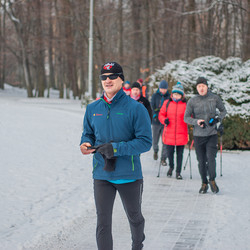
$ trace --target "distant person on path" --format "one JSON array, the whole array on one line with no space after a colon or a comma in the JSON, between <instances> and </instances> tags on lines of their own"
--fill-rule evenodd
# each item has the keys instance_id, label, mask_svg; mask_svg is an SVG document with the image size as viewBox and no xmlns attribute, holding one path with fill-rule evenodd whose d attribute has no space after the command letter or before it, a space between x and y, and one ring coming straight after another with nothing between
<instances>
[{"instance_id":1,"label":"distant person on path","mask_svg":"<svg viewBox=\"0 0 250 250\"><path fill-rule=\"evenodd\" d=\"M100 78L104 91L104 93L99 100L92 103L87 106L84 118L83 129L80 146L82 154L90 154L94 152L93 163L94 194L97 217L96 237L98 250L113 250L112 227L112 214L114 202L117 190L121 198L130 226L132 238L132 250L141 250L143 247L143 242L145 238L144 231L144 225L145 221L141 211L141 207L143 186L143 179L140 158L140 154L149 150L152 144L151 125L150 119L146 109L142 105L126 95L122 89L124 78L122 67L117 62L107 62L101 68L101 73Z\"/></svg>"},{"instance_id":2,"label":"distant person on path","mask_svg":"<svg viewBox=\"0 0 250 250\"><path fill-rule=\"evenodd\" d=\"M164 80L162 80L159 85L159 87L156 92L152 96L151 101L151 105L153 112L152 128L153 144L153 148L154 152L153 156L154 160L158 160L159 143L159 139L162 138L163 128L164 130L164 125L160 123L159 119L158 118L159 112L165 100L169 99L170 95L168 91L168 83ZM166 161L167 155L167 149L165 144L162 144L161 160L161 164L165 166L167 165Z\"/></svg>"},{"instance_id":3,"label":"distant person on path","mask_svg":"<svg viewBox=\"0 0 250 250\"><path fill-rule=\"evenodd\" d=\"M141 92L141 88L139 83L138 82L134 82L131 87L131 98L132 98L137 101L143 104L147 110L151 121L152 123L152 109L150 103L146 98L142 96L140 90Z\"/></svg>"},{"instance_id":4,"label":"distant person on path","mask_svg":"<svg viewBox=\"0 0 250 250\"><path fill-rule=\"evenodd\" d=\"M129 81L125 81L123 88L123 91L127 94L125 95L129 95L130 97L131 91L130 82Z\"/></svg>"},{"instance_id":5,"label":"distant person on path","mask_svg":"<svg viewBox=\"0 0 250 250\"><path fill-rule=\"evenodd\" d=\"M216 166L217 144L218 139L217 136L217 124L220 123L227 113L223 103L219 96L209 91L208 86L207 79L203 77L199 77L196 82L196 88L199 94L195 96L188 101L186 110L184 118L185 122L194 126L193 134L194 136L194 143L198 164L200 174L202 181L202 185L199 191L201 194L207 193L208 188L207 171L209 175L209 182L212 193L218 193L219 189L215 181L216 175ZM219 113L215 112L218 108ZM208 164L208 170L207 166L206 161Z\"/></svg>"},{"instance_id":6,"label":"distant person on path","mask_svg":"<svg viewBox=\"0 0 250 250\"><path fill-rule=\"evenodd\" d=\"M141 89L140 87L141 94L142 96L148 99L148 91L147 87L143 82L143 80L144 79L140 78L136 81L140 84Z\"/></svg>"},{"instance_id":7,"label":"distant person on path","mask_svg":"<svg viewBox=\"0 0 250 250\"><path fill-rule=\"evenodd\" d=\"M162 136L163 143L166 144L167 150L167 156L169 160L169 169L167 173L167 176L171 177L174 169L174 153L176 148L177 155L176 160L177 165L176 170L176 179L181 180L182 178L181 174L183 157L184 145L186 145L188 141L188 127L184 120L184 116L186 108L186 100L184 94L184 89L181 83L179 82L173 87L172 91L171 98L163 103L162 107L159 113L159 120L164 126L164 130Z\"/></svg>"}]
</instances>

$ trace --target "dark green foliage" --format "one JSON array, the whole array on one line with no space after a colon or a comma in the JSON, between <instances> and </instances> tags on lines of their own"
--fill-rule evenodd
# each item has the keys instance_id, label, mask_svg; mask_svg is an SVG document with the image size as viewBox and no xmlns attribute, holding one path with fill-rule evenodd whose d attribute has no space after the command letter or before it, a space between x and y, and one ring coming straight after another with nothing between
<instances>
[{"instance_id":1,"label":"dark green foliage","mask_svg":"<svg viewBox=\"0 0 250 250\"><path fill-rule=\"evenodd\" d=\"M245 119L242 118L238 115L234 115L236 116L232 116L226 117L223 121L224 128L223 141L223 149L236 149L249 150L250 148L250 119L249 117Z\"/></svg>"}]
</instances>

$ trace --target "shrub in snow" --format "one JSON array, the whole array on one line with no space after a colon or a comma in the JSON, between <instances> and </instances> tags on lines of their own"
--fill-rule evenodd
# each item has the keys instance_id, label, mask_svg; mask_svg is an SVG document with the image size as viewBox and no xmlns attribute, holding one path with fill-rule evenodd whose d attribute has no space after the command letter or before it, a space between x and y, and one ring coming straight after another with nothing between
<instances>
[{"instance_id":1,"label":"shrub in snow","mask_svg":"<svg viewBox=\"0 0 250 250\"><path fill-rule=\"evenodd\" d=\"M233 116L229 116L224 119L223 123L225 130L224 128L223 141L223 148L230 149L250 149L250 119L244 119L239 116L240 115L237 115Z\"/></svg>"},{"instance_id":2,"label":"shrub in snow","mask_svg":"<svg viewBox=\"0 0 250 250\"><path fill-rule=\"evenodd\" d=\"M158 86L161 80L166 79L169 84L169 90L179 81L183 83L187 99L188 98L192 97L196 91L196 79L200 76L206 77L208 80L209 89L214 93L218 94L222 98L228 113L224 123L225 130L224 141L224 148L231 149L249 149L250 145L249 125L250 103L250 60L243 62L240 58L230 57L225 60L214 56L204 56L206 57L195 58L192 62L188 63L182 60L178 60L167 63L165 65L162 69L158 69L154 74L150 76L150 80L149 84L151 87Z\"/></svg>"},{"instance_id":3,"label":"shrub in snow","mask_svg":"<svg viewBox=\"0 0 250 250\"><path fill-rule=\"evenodd\" d=\"M250 112L250 60L243 62L240 58L232 57L225 60L214 56L207 56L194 59L191 63L181 60L172 61L166 64L162 69L158 69L154 74L150 76L151 80L149 84L151 86L157 86L161 80L166 79L169 83L169 89L171 90L173 85L178 81L182 82L184 86L186 95L188 97L192 97L196 90L195 84L198 77L203 76L207 78L209 87L211 91L219 95L222 99L230 115L238 115L244 118L248 117Z\"/></svg>"}]
</instances>

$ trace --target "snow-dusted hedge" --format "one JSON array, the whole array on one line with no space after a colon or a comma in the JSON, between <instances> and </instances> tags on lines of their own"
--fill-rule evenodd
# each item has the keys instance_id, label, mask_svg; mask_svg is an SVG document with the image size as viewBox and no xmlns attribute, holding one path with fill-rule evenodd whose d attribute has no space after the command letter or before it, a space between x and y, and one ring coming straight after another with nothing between
<instances>
[{"instance_id":1,"label":"snow-dusted hedge","mask_svg":"<svg viewBox=\"0 0 250 250\"><path fill-rule=\"evenodd\" d=\"M204 56L196 59L189 63L185 61L181 60L172 61L166 64L162 69L158 69L155 74L150 76L150 86L158 85L160 81L164 79L169 82L170 90L172 85L179 81L183 83L187 97L191 97L195 92L195 87L196 79L200 76L207 77L209 87L213 92L218 94L222 98L229 115L239 115L244 118L249 117L250 109L250 59L244 63L240 58L231 57L225 60L214 56Z\"/></svg>"}]
</instances>

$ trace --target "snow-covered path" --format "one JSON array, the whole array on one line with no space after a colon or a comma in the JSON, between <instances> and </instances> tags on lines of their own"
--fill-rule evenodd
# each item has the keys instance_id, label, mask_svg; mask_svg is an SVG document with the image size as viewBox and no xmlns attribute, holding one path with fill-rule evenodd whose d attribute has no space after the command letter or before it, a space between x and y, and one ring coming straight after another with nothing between
<instances>
[{"instance_id":1,"label":"snow-covered path","mask_svg":"<svg viewBox=\"0 0 250 250\"><path fill-rule=\"evenodd\" d=\"M225 168L223 177L218 177L217 181L221 191L215 195L210 192L204 195L197 194L200 187L200 180L197 172L194 152L192 152L193 178L189 179L189 169L183 172L184 180L180 181L173 178L166 178L166 167L162 171L162 176L159 178L156 177L158 166L151 160L152 156L151 152L144 155L143 159L145 171L143 206L143 211L146 221L146 231L145 250L188 249L218 249L222 250L249 249L250 221L250 216L249 207L250 203L246 188L249 184L246 177L250 172L248 164L250 157L249 152L233 153L223 153L224 165L229 167ZM95 209L93 204L87 215L59 234L28 249L59 249L92 250L96 249L95 238ZM117 197L114 210L113 227L114 249L125 250L130 249L130 235L128 223L119 198Z\"/></svg>"},{"instance_id":2,"label":"snow-covered path","mask_svg":"<svg viewBox=\"0 0 250 250\"><path fill-rule=\"evenodd\" d=\"M95 235L95 228L96 218L93 197L91 173L91 156L81 156L78 146L81 134L84 109L81 109L79 101L51 99L33 99L4 97L0 95L0 222L0 249L7 250L23 249L30 250L72 249L79 250L96 250ZM248 192L250 185L248 179L250 175L250 152L223 152L223 177L219 177L219 168L217 180L220 192L214 196L210 191L204 195L197 194L200 187L200 182L194 150L191 154L192 162L192 179L189 178L189 165L183 173L184 181L166 177L167 168L163 166L160 178L156 177L158 169L158 162L152 160L152 150L142 155L144 174L143 212L146 220L146 231L145 250L188 249L219 249L224 250L249 249L250 221L250 200ZM128 223L119 198L117 195L114 211L113 224L114 250L130 250L130 235ZM189 151L185 150L184 155L184 161Z\"/></svg>"}]
</instances>

